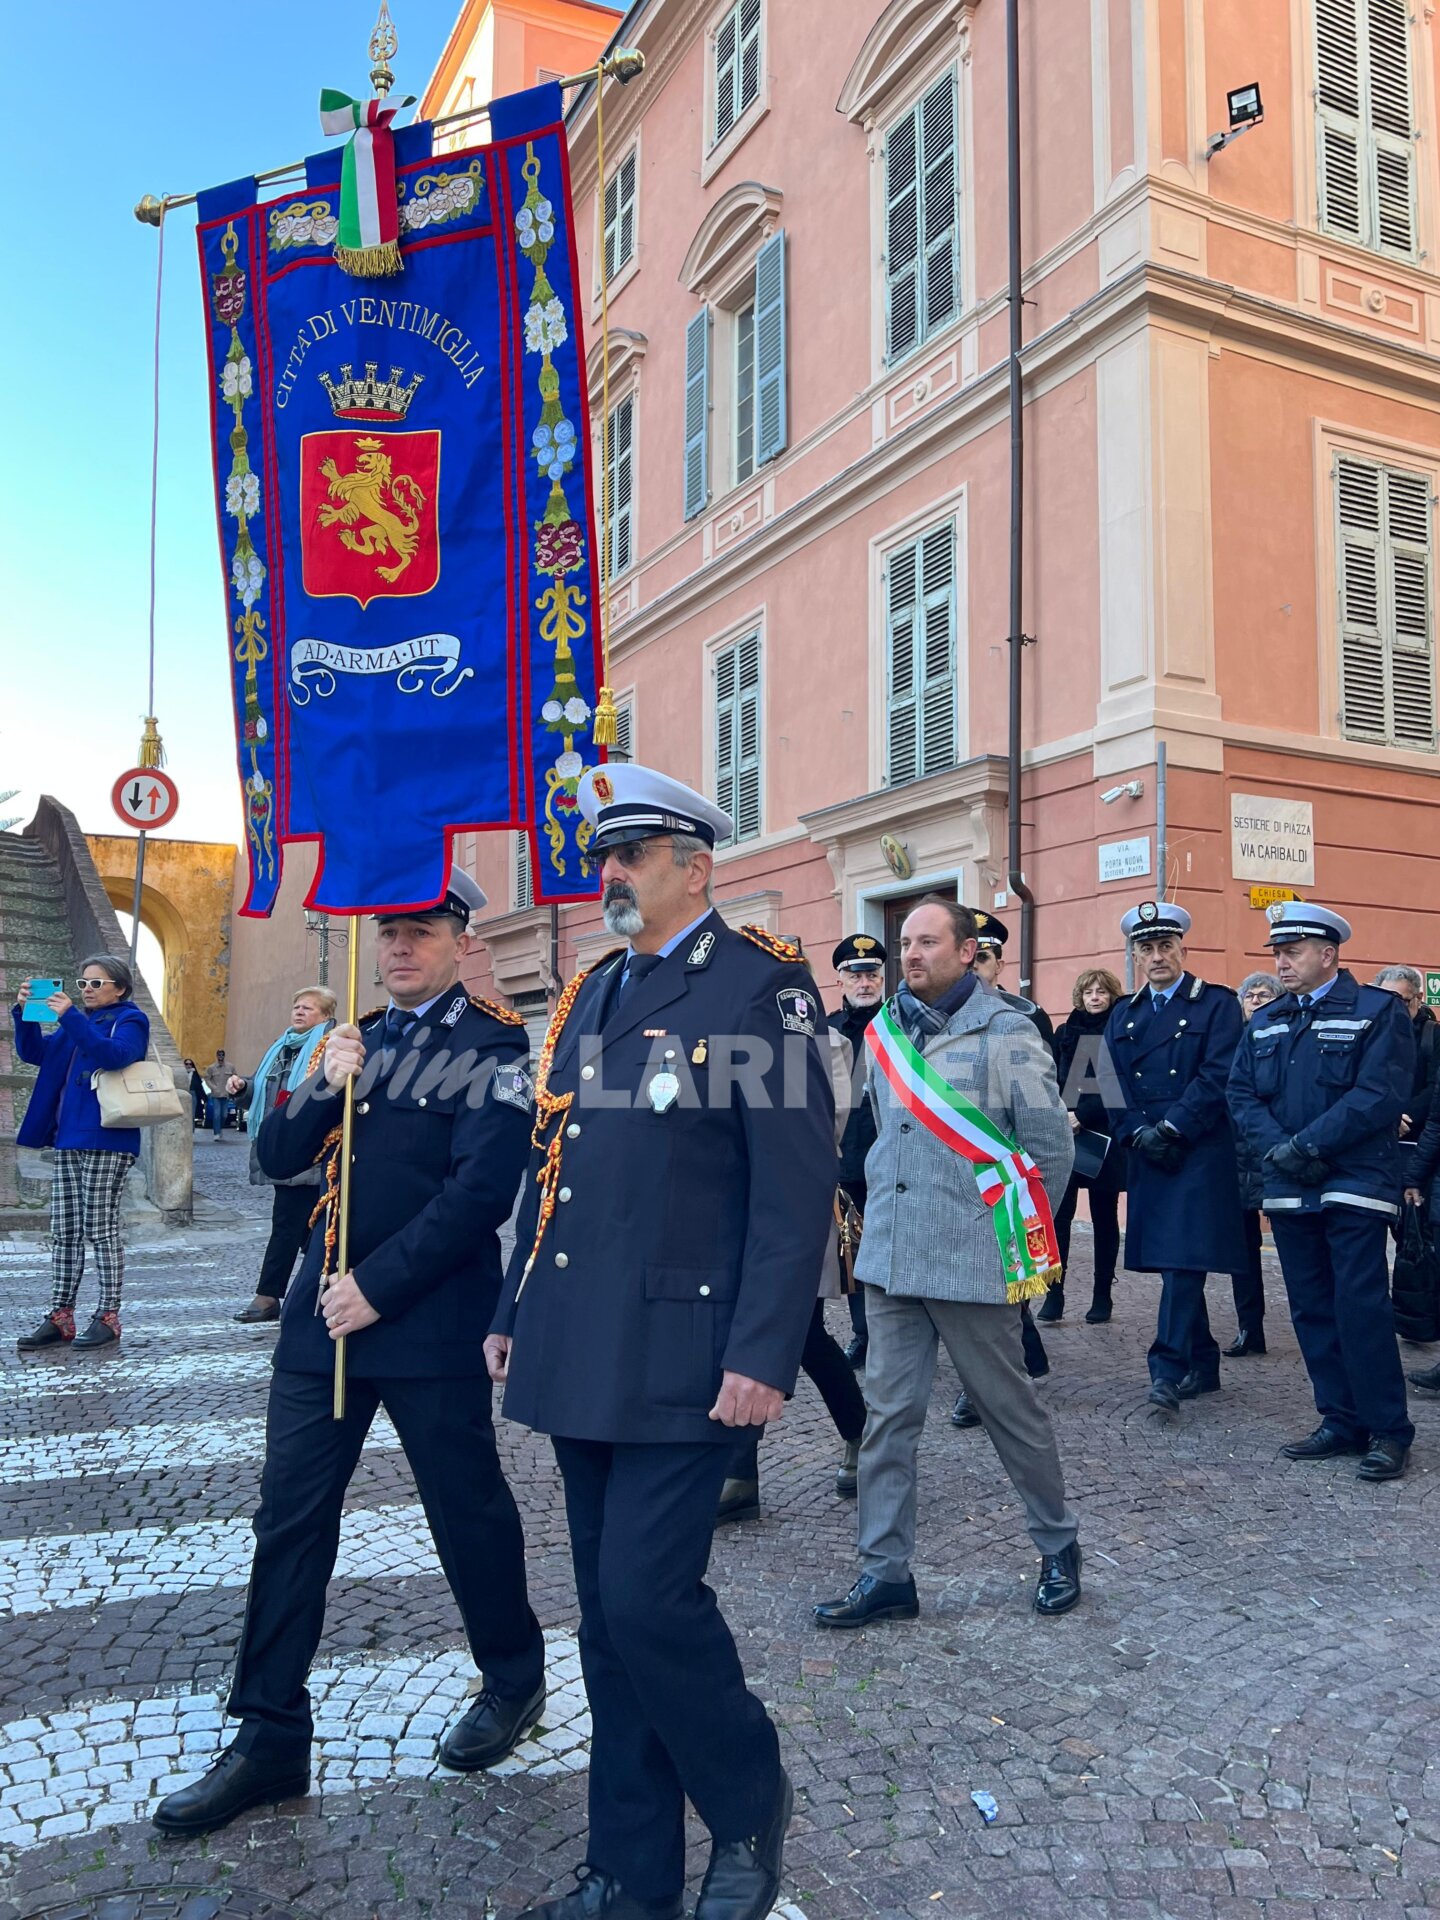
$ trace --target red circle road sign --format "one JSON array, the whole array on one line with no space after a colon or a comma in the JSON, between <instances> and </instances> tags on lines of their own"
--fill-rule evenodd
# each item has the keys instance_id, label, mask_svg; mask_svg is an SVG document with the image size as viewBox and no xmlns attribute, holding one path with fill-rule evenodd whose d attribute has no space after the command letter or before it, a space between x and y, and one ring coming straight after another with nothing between
<instances>
[{"instance_id":1,"label":"red circle road sign","mask_svg":"<svg viewBox=\"0 0 1440 1920\"><path fill-rule=\"evenodd\" d=\"M174 781L166 774L156 769L134 768L123 774L112 789L112 806L123 822L129 827L148 830L167 825L178 809L178 794Z\"/></svg>"}]
</instances>

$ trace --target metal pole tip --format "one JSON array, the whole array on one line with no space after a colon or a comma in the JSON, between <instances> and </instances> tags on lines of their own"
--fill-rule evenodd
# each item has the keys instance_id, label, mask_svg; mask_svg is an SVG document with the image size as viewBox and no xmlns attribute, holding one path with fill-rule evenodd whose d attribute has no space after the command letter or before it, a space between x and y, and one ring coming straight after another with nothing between
<instances>
[{"instance_id":1,"label":"metal pole tip","mask_svg":"<svg viewBox=\"0 0 1440 1920\"><path fill-rule=\"evenodd\" d=\"M623 86L644 73L647 58L641 50L621 48L604 63L606 73Z\"/></svg>"},{"instance_id":2,"label":"metal pole tip","mask_svg":"<svg viewBox=\"0 0 1440 1920\"><path fill-rule=\"evenodd\" d=\"M146 194L135 206L134 215L138 222L160 227L165 202L151 194Z\"/></svg>"}]
</instances>

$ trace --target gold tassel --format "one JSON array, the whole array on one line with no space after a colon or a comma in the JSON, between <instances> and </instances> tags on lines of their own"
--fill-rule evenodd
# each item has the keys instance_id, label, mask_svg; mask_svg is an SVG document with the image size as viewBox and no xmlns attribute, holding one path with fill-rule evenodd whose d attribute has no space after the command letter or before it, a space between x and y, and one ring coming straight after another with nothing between
<instances>
[{"instance_id":1,"label":"gold tassel","mask_svg":"<svg viewBox=\"0 0 1440 1920\"><path fill-rule=\"evenodd\" d=\"M612 690L609 686L602 686L599 691L592 729L592 741L597 746L613 747L617 738L617 713Z\"/></svg>"},{"instance_id":2,"label":"gold tassel","mask_svg":"<svg viewBox=\"0 0 1440 1920\"><path fill-rule=\"evenodd\" d=\"M158 724L154 715L145 719L142 740L139 752L138 765L143 768L152 769L163 768L166 760L162 742L158 732Z\"/></svg>"},{"instance_id":3,"label":"gold tassel","mask_svg":"<svg viewBox=\"0 0 1440 1920\"><path fill-rule=\"evenodd\" d=\"M335 247L334 254L335 262L345 271L356 277L387 277L402 273L403 265L399 244L397 240L363 248Z\"/></svg>"}]
</instances>

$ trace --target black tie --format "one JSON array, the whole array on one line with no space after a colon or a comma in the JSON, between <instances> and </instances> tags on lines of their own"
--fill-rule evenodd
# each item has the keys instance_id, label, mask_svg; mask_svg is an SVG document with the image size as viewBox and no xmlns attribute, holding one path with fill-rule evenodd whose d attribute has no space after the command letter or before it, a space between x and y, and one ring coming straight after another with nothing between
<instances>
[{"instance_id":1,"label":"black tie","mask_svg":"<svg viewBox=\"0 0 1440 1920\"><path fill-rule=\"evenodd\" d=\"M417 1022L418 1016L411 1011L392 1006L387 1011L384 1028L384 1039L387 1046L399 1045Z\"/></svg>"},{"instance_id":2,"label":"black tie","mask_svg":"<svg viewBox=\"0 0 1440 1920\"><path fill-rule=\"evenodd\" d=\"M1299 1004L1302 1011L1309 1011L1313 1003L1311 994L1301 994L1299 997Z\"/></svg>"},{"instance_id":3,"label":"black tie","mask_svg":"<svg viewBox=\"0 0 1440 1920\"><path fill-rule=\"evenodd\" d=\"M616 999L618 1006L630 989L655 969L661 962L662 956L632 952L623 971Z\"/></svg>"}]
</instances>

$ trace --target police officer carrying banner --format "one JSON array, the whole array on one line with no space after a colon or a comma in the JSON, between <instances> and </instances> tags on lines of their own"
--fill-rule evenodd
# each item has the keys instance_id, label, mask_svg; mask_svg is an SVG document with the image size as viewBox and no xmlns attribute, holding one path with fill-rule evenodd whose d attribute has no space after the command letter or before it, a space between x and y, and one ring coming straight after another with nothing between
<instances>
[{"instance_id":1,"label":"police officer carrying banner","mask_svg":"<svg viewBox=\"0 0 1440 1920\"><path fill-rule=\"evenodd\" d=\"M763 1920L775 1902L792 1799L773 1724L747 1686L733 1638L704 1579L718 1500L738 1428L775 1420L794 1385L831 1222L836 1175L833 1098L819 996L794 947L756 928L733 932L710 904L714 842L732 831L730 818L692 789L638 765L588 770L578 792L600 865L606 926L630 943L569 983L550 1023L537 1072L535 1146L513 1261L487 1350L510 1417L551 1436L563 1479L581 1617L579 1643L592 1720L587 1858L578 1887L531 1910L528 1920L668 1920L682 1913L685 1799L709 1829L713 1845L694 1920Z\"/></svg>"},{"instance_id":2,"label":"police officer carrying banner","mask_svg":"<svg viewBox=\"0 0 1440 1920\"><path fill-rule=\"evenodd\" d=\"M154 1824L170 1835L211 1832L250 1807L306 1793L313 1727L305 1679L320 1639L346 1491L376 1410L383 1404L399 1434L484 1685L474 1705L440 1742L438 1759L459 1771L489 1767L505 1757L534 1726L545 1704L543 1635L527 1601L522 1524L498 1462L483 1342L502 1277L498 1231L510 1215L526 1157L532 1095L525 1028L508 1008L472 999L458 982L470 915L486 898L469 876L457 870L437 907L378 917L377 952L390 1006L327 1035L311 1078L264 1120L257 1155L270 1179L291 1178L319 1161L329 1194L282 1313L267 1413L266 1447L249 1595L228 1708L242 1723L235 1741L199 1782L168 1795L155 1810ZM356 1075L349 1243L352 1270L318 1287L334 1258L342 1086ZM332 1418L333 1339L347 1340L345 1418Z\"/></svg>"},{"instance_id":3,"label":"police officer carrying banner","mask_svg":"<svg viewBox=\"0 0 1440 1920\"><path fill-rule=\"evenodd\" d=\"M1262 1173L1265 1212L1269 1215L1297 1335L1322 1423L1309 1438L1281 1449L1299 1461L1359 1454L1358 1478L1380 1481L1403 1475L1413 1440L1388 1288L1387 1233L1399 1210L1402 1179L1397 1130L1413 1084L1414 1038L1404 1002L1383 988L1361 985L1339 963L1339 948L1352 929L1339 914L1310 902L1288 901L1271 906L1269 940L1284 993L1249 1022L1237 1053L1228 1094L1234 1121Z\"/></svg>"},{"instance_id":4,"label":"police officer carrying banner","mask_svg":"<svg viewBox=\"0 0 1440 1920\"><path fill-rule=\"evenodd\" d=\"M1176 1412L1182 1400L1218 1390L1220 1353L1209 1327L1205 1301L1206 1274L1241 1270L1245 1257L1235 1146L1226 1105L1226 1086L1242 1022L1232 990L1205 982L1187 970L1184 941L1192 925L1190 913L1171 901L1145 901L1126 913L1120 923L1143 983L1133 997L1116 1003L1104 1036L1126 1104L1114 1122L1113 1138L1128 1147L1128 1197L1124 1264L1133 1271L1161 1272L1162 1286L1155 1339L1149 1351L1150 1403L1167 1414Z\"/></svg>"}]
</instances>

